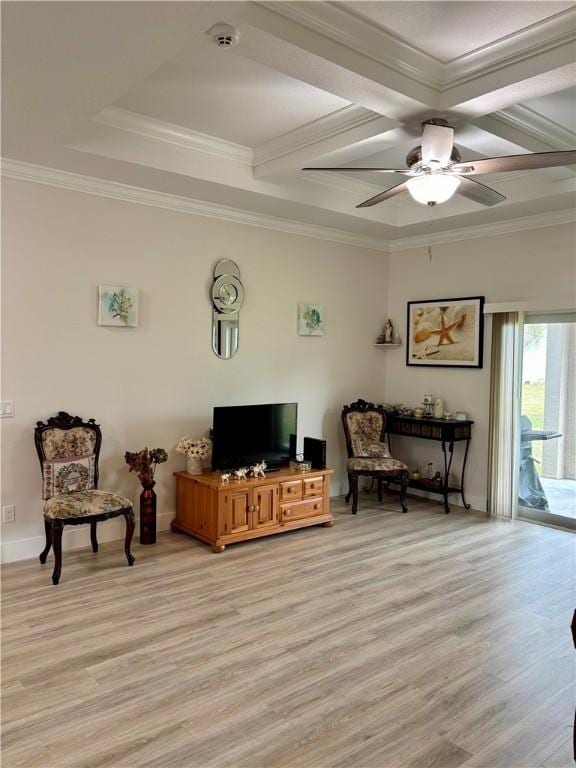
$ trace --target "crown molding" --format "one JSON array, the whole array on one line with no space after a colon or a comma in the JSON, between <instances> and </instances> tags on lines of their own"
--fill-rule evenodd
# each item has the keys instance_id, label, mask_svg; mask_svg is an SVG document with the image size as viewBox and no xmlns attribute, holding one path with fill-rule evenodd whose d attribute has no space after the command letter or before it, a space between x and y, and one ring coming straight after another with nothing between
<instances>
[{"instance_id":1,"label":"crown molding","mask_svg":"<svg viewBox=\"0 0 576 768\"><path fill-rule=\"evenodd\" d=\"M93 122L103 125L179 146L192 150L209 154L251 166L253 161L253 152L250 147L225 140L164 121L117 107L110 107L105 109L93 118Z\"/></svg>"},{"instance_id":2,"label":"crown molding","mask_svg":"<svg viewBox=\"0 0 576 768\"><path fill-rule=\"evenodd\" d=\"M258 165L295 152L325 141L358 128L375 123L374 134L386 131L398 126L397 122L364 108L351 104L259 145L254 150L254 166Z\"/></svg>"},{"instance_id":3,"label":"crown molding","mask_svg":"<svg viewBox=\"0 0 576 768\"><path fill-rule=\"evenodd\" d=\"M382 190L382 184L366 182L356 178L338 173L307 172L303 180L307 182L313 183L327 188L339 190L349 194L360 195L374 195L376 190ZM388 202L395 203L394 198Z\"/></svg>"},{"instance_id":4,"label":"crown molding","mask_svg":"<svg viewBox=\"0 0 576 768\"><path fill-rule=\"evenodd\" d=\"M432 245L470 240L512 233L521 231L566 224L572 224L576 222L576 211L572 209L566 209L533 216L529 216L440 232L433 234L431 238L428 234L389 241L389 252L396 252L426 247L431 243Z\"/></svg>"},{"instance_id":5,"label":"crown molding","mask_svg":"<svg viewBox=\"0 0 576 768\"><path fill-rule=\"evenodd\" d=\"M576 146L576 134L524 105L517 105L491 114L487 117L528 135L547 146L560 150L570 150Z\"/></svg>"},{"instance_id":6,"label":"crown molding","mask_svg":"<svg viewBox=\"0 0 576 768\"><path fill-rule=\"evenodd\" d=\"M4 177L81 192L128 202L162 208L192 215L196 215L271 230L386 252L388 248L388 240L349 232L328 227L291 220L172 194L164 193L111 181L9 159L3 159L1 173Z\"/></svg>"},{"instance_id":7,"label":"crown molding","mask_svg":"<svg viewBox=\"0 0 576 768\"><path fill-rule=\"evenodd\" d=\"M399 74L434 90L439 90L442 83L443 66L440 61L347 9L330 2L277 2L277 0L264 0L256 4L299 24L343 45Z\"/></svg>"},{"instance_id":8,"label":"crown molding","mask_svg":"<svg viewBox=\"0 0 576 768\"><path fill-rule=\"evenodd\" d=\"M480 76L488 75L496 71L551 51L564 45L573 43L576 39L576 8L569 8L564 11L544 19L516 32L482 46L446 63L441 90L445 90L468 82Z\"/></svg>"},{"instance_id":9,"label":"crown molding","mask_svg":"<svg viewBox=\"0 0 576 768\"><path fill-rule=\"evenodd\" d=\"M262 163L286 155L362 126L378 121L378 130L388 130L394 122L382 116L360 107L350 105L327 115L268 142L253 150L246 146L237 144L126 110L114 107L103 110L93 121L114 129L126 131L156 141L177 145L189 150L208 154L257 168L256 154L265 149L258 161ZM362 183L358 180L347 179L341 175L337 180L334 174L326 174L323 186L342 191L362 194L367 190L369 194L372 186L367 184L365 189L361 189Z\"/></svg>"},{"instance_id":10,"label":"crown molding","mask_svg":"<svg viewBox=\"0 0 576 768\"><path fill-rule=\"evenodd\" d=\"M570 8L446 62L441 61L373 23L359 16L352 9L339 7L331 2L275 2L274 0L257 4L345 46L359 54L423 85L440 94L456 86L463 85L475 79L573 43L576 39L576 8Z\"/></svg>"},{"instance_id":11,"label":"crown molding","mask_svg":"<svg viewBox=\"0 0 576 768\"><path fill-rule=\"evenodd\" d=\"M286 219L156 191L15 160L3 158L1 172L3 177L66 189L133 203L162 208L192 215L197 215L301 236L330 241L383 252L397 252L429 246L430 240L428 235L387 240L317 225ZM576 222L576 212L572 208L533 216L524 217L434 233L431 239L432 244L438 244L463 241Z\"/></svg>"}]
</instances>

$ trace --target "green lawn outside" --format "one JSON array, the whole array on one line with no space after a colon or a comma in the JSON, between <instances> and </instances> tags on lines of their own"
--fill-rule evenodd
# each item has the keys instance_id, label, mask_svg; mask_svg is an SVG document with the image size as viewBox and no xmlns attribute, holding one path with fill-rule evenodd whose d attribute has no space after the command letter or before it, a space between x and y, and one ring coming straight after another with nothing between
<instances>
[{"instance_id":1,"label":"green lawn outside","mask_svg":"<svg viewBox=\"0 0 576 768\"><path fill-rule=\"evenodd\" d=\"M544 389L545 385L542 381L541 383L531 383L523 384L522 391L522 406L521 413L531 419L533 429L544 429Z\"/></svg>"},{"instance_id":2,"label":"green lawn outside","mask_svg":"<svg viewBox=\"0 0 576 768\"><path fill-rule=\"evenodd\" d=\"M533 429L544 429L544 398L545 386L543 382L538 383L525 383L522 387L522 406L521 411L522 415L525 415L531 420ZM540 462L542 461L542 455L543 441L532 441L533 456ZM536 464L536 470L540 475L540 464Z\"/></svg>"}]
</instances>

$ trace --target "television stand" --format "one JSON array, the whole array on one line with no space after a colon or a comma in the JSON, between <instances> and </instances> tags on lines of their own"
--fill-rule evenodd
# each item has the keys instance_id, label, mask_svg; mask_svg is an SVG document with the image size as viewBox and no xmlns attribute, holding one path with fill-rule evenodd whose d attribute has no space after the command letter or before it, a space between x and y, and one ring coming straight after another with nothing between
<instances>
[{"instance_id":1,"label":"television stand","mask_svg":"<svg viewBox=\"0 0 576 768\"><path fill-rule=\"evenodd\" d=\"M171 525L172 530L184 532L211 545L212 552L221 552L230 544L314 525L332 526L334 521L329 509L330 500L329 485L333 470L325 469L302 472L285 467L272 469L274 477L254 478L239 481L231 479L228 483L222 483L217 472L206 472L201 475L190 475L186 472L175 472L177 487L176 516Z\"/></svg>"}]
</instances>

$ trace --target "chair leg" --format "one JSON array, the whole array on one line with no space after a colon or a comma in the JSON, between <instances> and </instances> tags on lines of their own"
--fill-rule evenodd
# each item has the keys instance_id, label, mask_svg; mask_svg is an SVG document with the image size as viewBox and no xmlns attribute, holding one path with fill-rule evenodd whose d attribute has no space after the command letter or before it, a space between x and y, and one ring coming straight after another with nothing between
<instances>
[{"instance_id":1,"label":"chair leg","mask_svg":"<svg viewBox=\"0 0 576 768\"><path fill-rule=\"evenodd\" d=\"M352 493L352 487L353 483L352 476L349 472L348 474L348 478L349 488L348 492L345 497L345 501L347 504L350 500Z\"/></svg>"},{"instance_id":2,"label":"chair leg","mask_svg":"<svg viewBox=\"0 0 576 768\"><path fill-rule=\"evenodd\" d=\"M90 525L90 533L92 550L95 554L98 552L97 529L97 522L93 521Z\"/></svg>"},{"instance_id":3,"label":"chair leg","mask_svg":"<svg viewBox=\"0 0 576 768\"><path fill-rule=\"evenodd\" d=\"M409 477L407 473L404 473L402 476L400 497L400 501L403 513L405 513L409 510L405 502L408 488L409 481Z\"/></svg>"},{"instance_id":4,"label":"chair leg","mask_svg":"<svg viewBox=\"0 0 576 768\"><path fill-rule=\"evenodd\" d=\"M379 478L377 481L378 500L381 504L383 500L383 483L382 479Z\"/></svg>"},{"instance_id":5,"label":"chair leg","mask_svg":"<svg viewBox=\"0 0 576 768\"><path fill-rule=\"evenodd\" d=\"M52 533L52 545L54 552L55 560L55 564L52 576L52 581L54 585L58 584L60 580L62 565L62 538L63 526L62 522L58 520L54 520L51 525Z\"/></svg>"},{"instance_id":6,"label":"chair leg","mask_svg":"<svg viewBox=\"0 0 576 768\"><path fill-rule=\"evenodd\" d=\"M125 547L125 552L129 567L133 565L135 561L135 559L130 550L131 542L135 527L135 519L133 510L131 509L123 513L125 518L126 524Z\"/></svg>"},{"instance_id":7,"label":"chair leg","mask_svg":"<svg viewBox=\"0 0 576 768\"><path fill-rule=\"evenodd\" d=\"M358 479L358 475L352 475L352 514L356 514L358 506L358 488L359 484Z\"/></svg>"},{"instance_id":8,"label":"chair leg","mask_svg":"<svg viewBox=\"0 0 576 768\"><path fill-rule=\"evenodd\" d=\"M39 556L40 563L45 564L50 550L52 545L52 526L50 522L45 519L44 521L46 541L45 547Z\"/></svg>"}]
</instances>

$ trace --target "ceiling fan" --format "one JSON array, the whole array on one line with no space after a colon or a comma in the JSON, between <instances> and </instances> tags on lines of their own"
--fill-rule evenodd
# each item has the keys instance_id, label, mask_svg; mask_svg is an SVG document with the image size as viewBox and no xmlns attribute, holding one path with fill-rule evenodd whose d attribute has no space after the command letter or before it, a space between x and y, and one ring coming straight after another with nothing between
<instances>
[{"instance_id":1,"label":"ceiling fan","mask_svg":"<svg viewBox=\"0 0 576 768\"><path fill-rule=\"evenodd\" d=\"M408 169L394 169L370 167L347 167L333 168L305 167L304 171L356 172L365 171L398 174L411 178L382 192L359 204L357 208L371 207L407 190L417 202L431 206L445 202L456 192L464 197L487 206L498 204L506 199L503 194L469 177L479 175L500 172L528 170L576 164L576 150L535 153L498 157L462 162L459 151L454 145L454 128L448 125L446 120L438 118L423 122L422 143L410 151L406 159Z\"/></svg>"}]
</instances>

